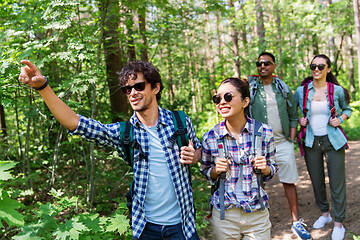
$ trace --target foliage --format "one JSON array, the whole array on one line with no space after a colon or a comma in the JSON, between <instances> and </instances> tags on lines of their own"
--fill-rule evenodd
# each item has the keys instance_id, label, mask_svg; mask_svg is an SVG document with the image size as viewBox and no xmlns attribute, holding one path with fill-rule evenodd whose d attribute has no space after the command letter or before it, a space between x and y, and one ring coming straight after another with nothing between
<instances>
[{"instance_id":1,"label":"foliage","mask_svg":"<svg viewBox=\"0 0 360 240\"><path fill-rule=\"evenodd\" d=\"M31 59L50 80L50 85L62 100L77 113L88 117L93 115L99 121L109 123L112 119L107 70L107 58L109 54L118 54L129 62L131 47L135 52L135 58L141 59L140 48L146 48L149 58L160 71L165 86L160 104L164 108L184 110L192 119L199 138L221 120L217 115L211 98L218 83L234 74L234 59L240 60L240 78L257 73L254 63L262 48L276 55L277 73L295 90L303 78L309 75L308 65L314 54L325 53L332 58L332 69L341 84L352 92L354 98L351 105L354 110L352 117L344 123L344 128L351 140L360 139L359 114L360 108L357 69L354 53L354 22L351 1L340 0L328 5L323 1L304 0L261 1L264 17L265 43L260 47L257 29L256 1L234 1L234 7L229 7L229 1L204 0L200 1L148 0L144 1L42 0L2 0L0 5L0 103L4 108L7 131L6 136L0 136L0 219L0 234L20 239L91 239L125 237L131 238L131 231L127 226L124 196L132 180L131 170L114 151L95 147L94 153L90 155L91 145L77 137L70 137L52 116L38 93L17 81L21 59ZM209 188L198 170L198 166L193 166L194 180L193 186L197 215L197 228L202 238L209 235L209 224L207 220ZM120 22L113 37L119 41L119 52L104 52L105 16L102 12L110 1L120 7ZM142 42L138 16L145 9L147 43ZM235 56L230 34L233 29L237 31L239 54ZM94 202L89 202L90 179L94 179L95 187ZM355 84L349 81L354 74Z\"/></svg>"},{"instance_id":2,"label":"foliage","mask_svg":"<svg viewBox=\"0 0 360 240\"><path fill-rule=\"evenodd\" d=\"M1 220L3 220L10 226L22 226L24 225L24 221L23 216L16 210L23 206L22 204L15 200L10 198L7 190L2 188L3 184L3 181L6 181L14 178L13 177L12 174L7 171L11 169L18 163L7 161L0 161L0 217L0 228L4 227L3 226Z\"/></svg>"},{"instance_id":3,"label":"foliage","mask_svg":"<svg viewBox=\"0 0 360 240\"><path fill-rule=\"evenodd\" d=\"M344 124L344 131L347 135L349 138L349 140L359 140L360 138L360 128L359 124L360 118L360 101L354 101L356 102L352 102L350 105L353 109L352 115L351 116Z\"/></svg>"},{"instance_id":4,"label":"foliage","mask_svg":"<svg viewBox=\"0 0 360 240\"><path fill-rule=\"evenodd\" d=\"M107 217L101 216L97 213L81 212L74 212L74 211L79 203L76 197L69 198L62 195L64 193L53 189L50 193L55 199L54 203L48 202L44 204L38 202L36 208L32 210L31 219L27 219L27 225L21 228L19 233L11 239L19 240L24 239L47 239L51 238L64 240L69 239L114 239L118 236L124 236L129 235L129 221L124 214L126 207L125 203L120 205L117 211Z\"/></svg>"}]
</instances>

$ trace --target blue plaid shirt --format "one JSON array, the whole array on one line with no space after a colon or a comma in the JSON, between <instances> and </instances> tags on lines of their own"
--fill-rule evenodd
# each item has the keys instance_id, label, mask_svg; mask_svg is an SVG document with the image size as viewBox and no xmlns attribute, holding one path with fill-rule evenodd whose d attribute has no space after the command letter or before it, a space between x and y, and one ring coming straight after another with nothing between
<instances>
[{"instance_id":1,"label":"blue plaid shirt","mask_svg":"<svg viewBox=\"0 0 360 240\"><path fill-rule=\"evenodd\" d=\"M242 208L246 212L256 211L261 209L261 205L258 199L258 190L257 177L253 170L251 161L254 151L252 147L252 136L254 124L252 118L248 118L244 128L241 132L239 138L239 142L228 133L225 124L225 120L220 123L219 138L224 138L224 143L225 151L231 156L230 177L228 173L225 182L225 208L228 209L234 207ZM200 171L206 176L213 186L217 180L211 179L210 174L211 169L215 167L215 160L219 155L216 137L213 128L203 136L202 163ZM271 173L267 176L263 177L264 182L269 181L277 171L278 167L275 161L275 146L271 128L267 125L263 124L262 143L262 155L266 157L267 163L271 170ZM241 181L242 190L245 198L246 199L238 200L235 193L235 186L238 181ZM220 209L219 198L219 193L217 189L211 197L211 202L214 207L219 210ZM265 191L261 187L261 195L264 206L268 207L268 196ZM239 179L241 175L243 179Z\"/></svg>"},{"instance_id":2,"label":"blue plaid shirt","mask_svg":"<svg viewBox=\"0 0 360 240\"><path fill-rule=\"evenodd\" d=\"M176 143L172 146L169 140L174 132L174 126L171 111L158 107L159 111L159 123L157 127L158 134L165 154L176 195L181 214L182 228L184 235L188 240L195 232L195 223L193 194L189 179L189 174L186 165L180 163L180 150ZM139 149L134 148L134 164L133 168L134 176L134 190L132 214L132 228L134 237L139 238L147 222L144 205L149 174L149 160L146 156L144 159L140 159ZM80 116L80 120L77 129L71 134L79 135L102 146L115 148L119 153L122 158L124 158L124 154L120 146L119 129L120 123L108 124L103 124L97 121ZM146 155L149 156L149 138L148 134L134 113L130 120L134 128L133 137L139 144ZM201 147L201 143L197 137L192 123L189 117L186 117L187 133L189 138L194 144L194 148L197 149Z\"/></svg>"}]
</instances>

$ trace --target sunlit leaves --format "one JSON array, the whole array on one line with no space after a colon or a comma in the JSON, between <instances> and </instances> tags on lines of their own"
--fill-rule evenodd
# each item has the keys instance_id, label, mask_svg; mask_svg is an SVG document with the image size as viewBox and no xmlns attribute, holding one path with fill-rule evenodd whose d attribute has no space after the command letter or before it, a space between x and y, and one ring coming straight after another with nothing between
<instances>
[{"instance_id":1,"label":"sunlit leaves","mask_svg":"<svg viewBox=\"0 0 360 240\"><path fill-rule=\"evenodd\" d=\"M23 215L20 214L17 209L24 205L17 202L16 200L9 198L8 193L4 190L0 188L0 224L1 224L1 220L5 220L4 221L11 226L20 226L24 225L24 219Z\"/></svg>"}]
</instances>

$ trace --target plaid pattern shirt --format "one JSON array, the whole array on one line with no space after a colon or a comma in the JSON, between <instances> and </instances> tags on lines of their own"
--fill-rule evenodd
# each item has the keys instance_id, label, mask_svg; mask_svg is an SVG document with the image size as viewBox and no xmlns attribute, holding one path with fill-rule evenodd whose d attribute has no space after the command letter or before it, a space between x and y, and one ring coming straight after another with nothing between
<instances>
[{"instance_id":1,"label":"plaid pattern shirt","mask_svg":"<svg viewBox=\"0 0 360 240\"><path fill-rule=\"evenodd\" d=\"M258 190L257 177L253 170L251 160L254 155L254 150L252 147L252 140L254 121L250 118L248 118L244 128L240 134L238 143L228 132L225 125L225 120L220 123L219 138L223 138L225 151L230 155L232 161L225 182L225 208L228 209L232 207L236 207L244 209L245 212L250 212L260 210L261 206L257 196L258 196ZM211 179L210 174L211 169L215 167L215 160L219 155L216 135L215 137L214 129L212 129L203 136L202 164L200 170L208 179L213 186L217 180ZM267 125L263 124L262 143L262 155L266 157L267 163L271 170L271 173L267 176L263 177L264 182L269 181L277 171L278 167L275 161L275 146L271 128ZM241 181L242 190L245 198L238 201L235 192L235 186L238 181ZM219 193L217 189L211 197L211 202L214 207L219 210L220 209L219 198ZM264 206L268 207L268 196L264 190L260 187L262 199Z\"/></svg>"},{"instance_id":2,"label":"plaid pattern shirt","mask_svg":"<svg viewBox=\"0 0 360 240\"><path fill-rule=\"evenodd\" d=\"M195 223L193 194L189 178L189 173L186 165L179 163L180 155L180 151L177 144L172 145L169 140L174 132L174 125L171 112L158 106L159 112L159 122L157 127L157 131L163 148L173 184L181 214L182 230L187 240L196 232ZM134 128L133 137L140 145L146 156L144 159L140 159L139 149L134 148L134 164L133 168L134 176L134 189L132 215L132 228L134 237L139 238L144 228L147 221L145 213L145 208L144 204L149 174L149 159L146 157L149 156L149 137L147 132L134 113L130 120ZM124 158L124 154L120 146L119 123L109 124L103 124L97 121L81 116L77 129L71 134L79 135L102 146L114 148L118 151L121 157ZM189 138L193 143L195 149L201 148L201 144L195 133L194 127L189 117L186 117L187 133Z\"/></svg>"}]
</instances>

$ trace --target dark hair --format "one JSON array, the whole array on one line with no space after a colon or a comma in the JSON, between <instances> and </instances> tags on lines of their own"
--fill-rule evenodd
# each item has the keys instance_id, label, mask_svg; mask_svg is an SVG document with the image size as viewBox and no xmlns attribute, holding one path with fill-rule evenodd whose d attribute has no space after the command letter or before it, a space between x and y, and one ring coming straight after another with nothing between
<instances>
[{"instance_id":1,"label":"dark hair","mask_svg":"<svg viewBox=\"0 0 360 240\"><path fill-rule=\"evenodd\" d=\"M235 87L241 94L242 95L242 99L245 99L246 97L250 98L250 96L249 83L247 79L231 78L227 78L221 82L219 86L219 87L224 84L229 83ZM245 112L247 115L249 106L248 105L245 109Z\"/></svg>"},{"instance_id":2,"label":"dark hair","mask_svg":"<svg viewBox=\"0 0 360 240\"><path fill-rule=\"evenodd\" d=\"M337 85L341 86L336 78L332 72L331 70L326 76L326 82L330 82L336 85ZM331 68L331 61L329 57L324 54L320 54L315 56L314 56L312 60L311 59L311 63L317 58L322 58L326 60L326 65L327 63L328 68ZM350 102L350 100L351 98L347 90L348 89L342 88L344 89L345 99L348 105ZM309 77L308 80L313 80L313 77Z\"/></svg>"},{"instance_id":3,"label":"dark hair","mask_svg":"<svg viewBox=\"0 0 360 240\"><path fill-rule=\"evenodd\" d=\"M117 72L119 75L119 81L121 86L124 86L130 80L136 80L137 78L137 73L142 73L144 76L145 80L149 83L150 83L152 88L155 88L157 83L160 83L160 89L156 96L158 102L161 98L161 93L163 89L163 85L159 71L159 70L154 67L151 62L146 62L138 60L136 60L129 63L119 72Z\"/></svg>"},{"instance_id":4,"label":"dark hair","mask_svg":"<svg viewBox=\"0 0 360 240\"><path fill-rule=\"evenodd\" d=\"M274 55L268 52L264 51L261 53L260 54L258 57L258 61L260 57L266 55L272 58L273 62L275 63L275 59Z\"/></svg>"}]
</instances>

